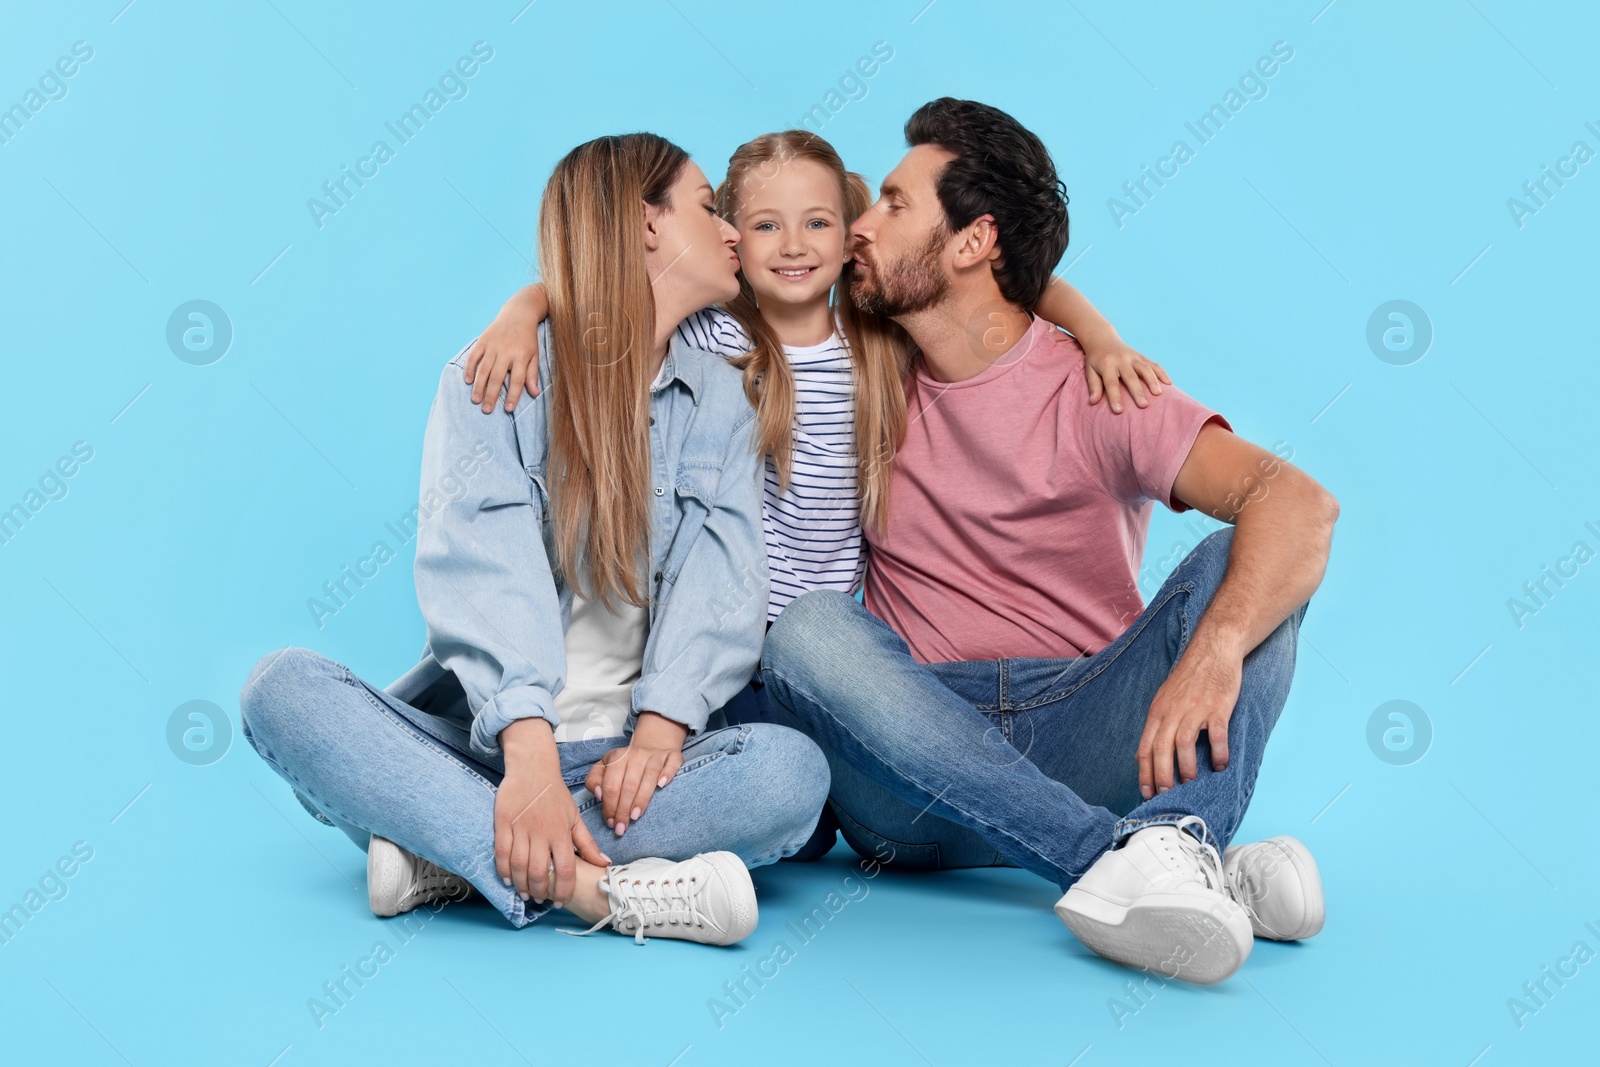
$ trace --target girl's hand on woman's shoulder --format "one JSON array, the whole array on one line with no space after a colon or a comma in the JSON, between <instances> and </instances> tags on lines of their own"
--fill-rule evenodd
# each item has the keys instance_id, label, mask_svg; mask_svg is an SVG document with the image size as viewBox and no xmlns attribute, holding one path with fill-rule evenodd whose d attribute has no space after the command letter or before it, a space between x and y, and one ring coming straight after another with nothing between
<instances>
[{"instance_id":1,"label":"girl's hand on woman's shoulder","mask_svg":"<svg viewBox=\"0 0 1600 1067\"><path fill-rule=\"evenodd\" d=\"M509 382L505 397L505 411L513 413L525 388L529 396L538 397L540 389L538 379L538 324L548 313L548 303L541 283L524 288L507 300L494 320L473 344L465 363L465 382L473 384L472 399L486 413L492 411L501 387Z\"/></svg>"}]
</instances>

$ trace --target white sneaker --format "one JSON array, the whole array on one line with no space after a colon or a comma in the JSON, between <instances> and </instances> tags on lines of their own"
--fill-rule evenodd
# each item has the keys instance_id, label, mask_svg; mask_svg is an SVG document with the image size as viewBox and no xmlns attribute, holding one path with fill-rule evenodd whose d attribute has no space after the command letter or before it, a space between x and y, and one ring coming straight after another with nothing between
<instances>
[{"instance_id":1,"label":"white sneaker","mask_svg":"<svg viewBox=\"0 0 1600 1067\"><path fill-rule=\"evenodd\" d=\"M472 892L470 883L433 863L412 854L389 840L373 835L369 842L367 868L370 908L378 917L393 917L442 898L461 900Z\"/></svg>"},{"instance_id":2,"label":"white sneaker","mask_svg":"<svg viewBox=\"0 0 1600 1067\"><path fill-rule=\"evenodd\" d=\"M621 933L632 934L641 945L651 936L688 940L710 945L729 946L748 936L756 927L758 911L753 883L743 862L733 853L718 850L677 862L654 858L608 867L599 885L607 892L612 911L585 933L591 933L607 925Z\"/></svg>"},{"instance_id":3,"label":"white sneaker","mask_svg":"<svg viewBox=\"0 0 1600 1067\"><path fill-rule=\"evenodd\" d=\"M1055 906L1056 914L1086 946L1105 958L1161 976L1205 984L1221 981L1239 968L1254 947L1250 919L1244 908L1229 896L1217 851L1180 828L1205 823L1193 815L1178 824L1149 827L1131 834L1121 847L1103 854Z\"/></svg>"},{"instance_id":4,"label":"white sneaker","mask_svg":"<svg viewBox=\"0 0 1600 1067\"><path fill-rule=\"evenodd\" d=\"M1283 941L1301 940L1313 936L1322 929L1325 919L1325 905L1319 870L1314 859L1304 844L1292 836L1280 836L1251 844L1230 846L1224 853L1224 877L1232 898L1247 910L1256 937Z\"/></svg>"}]
</instances>

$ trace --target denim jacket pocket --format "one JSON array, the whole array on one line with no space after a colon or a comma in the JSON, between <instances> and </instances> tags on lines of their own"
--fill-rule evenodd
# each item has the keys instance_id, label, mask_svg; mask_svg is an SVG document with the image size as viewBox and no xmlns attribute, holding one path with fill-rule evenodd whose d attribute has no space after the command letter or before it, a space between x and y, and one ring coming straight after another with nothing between
<instances>
[{"instance_id":1,"label":"denim jacket pocket","mask_svg":"<svg viewBox=\"0 0 1600 1067\"><path fill-rule=\"evenodd\" d=\"M549 528L551 513L550 500L545 476L542 467L536 465L525 468L530 479L536 490L536 499L540 515L541 526Z\"/></svg>"},{"instance_id":2,"label":"denim jacket pocket","mask_svg":"<svg viewBox=\"0 0 1600 1067\"><path fill-rule=\"evenodd\" d=\"M715 505L716 489L721 473L720 465L708 463L685 463L680 465L675 490L680 502L681 515L671 543L661 566L663 592L674 583L711 510Z\"/></svg>"}]
</instances>

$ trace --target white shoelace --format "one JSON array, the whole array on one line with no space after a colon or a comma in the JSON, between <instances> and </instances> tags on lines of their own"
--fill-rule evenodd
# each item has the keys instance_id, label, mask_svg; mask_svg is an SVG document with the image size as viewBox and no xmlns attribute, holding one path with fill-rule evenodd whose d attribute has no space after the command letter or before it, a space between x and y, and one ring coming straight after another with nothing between
<instances>
[{"instance_id":1,"label":"white shoelace","mask_svg":"<svg viewBox=\"0 0 1600 1067\"><path fill-rule=\"evenodd\" d=\"M1231 897L1227 882L1224 876L1222 860L1215 847L1206 840L1210 832L1200 816L1186 816L1174 825L1178 831L1179 846L1196 860L1209 887ZM1197 826L1203 836L1199 839L1184 830L1191 826Z\"/></svg>"},{"instance_id":2,"label":"white shoelace","mask_svg":"<svg viewBox=\"0 0 1600 1067\"><path fill-rule=\"evenodd\" d=\"M704 927L708 918L702 909L700 898L705 888L696 875L680 875L667 879L626 877L624 868L612 868L600 882L612 903L612 910L586 931L562 931L583 937L609 925L623 933L630 932L624 927L630 919L634 924L633 932L636 943L641 945L648 941L644 933L646 926L657 928L682 924Z\"/></svg>"},{"instance_id":3,"label":"white shoelace","mask_svg":"<svg viewBox=\"0 0 1600 1067\"><path fill-rule=\"evenodd\" d=\"M1254 870L1249 864L1240 862L1230 875L1225 869L1226 889L1231 898L1245 910L1254 923L1264 926L1255 906L1258 892L1261 888L1254 876Z\"/></svg>"}]
</instances>

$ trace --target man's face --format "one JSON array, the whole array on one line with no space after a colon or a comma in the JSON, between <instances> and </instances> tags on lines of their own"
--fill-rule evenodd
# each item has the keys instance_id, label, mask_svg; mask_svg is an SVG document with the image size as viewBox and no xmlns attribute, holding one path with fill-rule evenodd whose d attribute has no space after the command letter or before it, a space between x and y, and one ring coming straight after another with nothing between
<instances>
[{"instance_id":1,"label":"man's face","mask_svg":"<svg viewBox=\"0 0 1600 1067\"><path fill-rule=\"evenodd\" d=\"M880 197L851 227L855 263L850 294L861 310L893 318L909 315L937 304L950 290L950 268L946 255L951 236L936 190L937 178L954 154L938 146L920 145L911 149L880 186Z\"/></svg>"}]
</instances>

